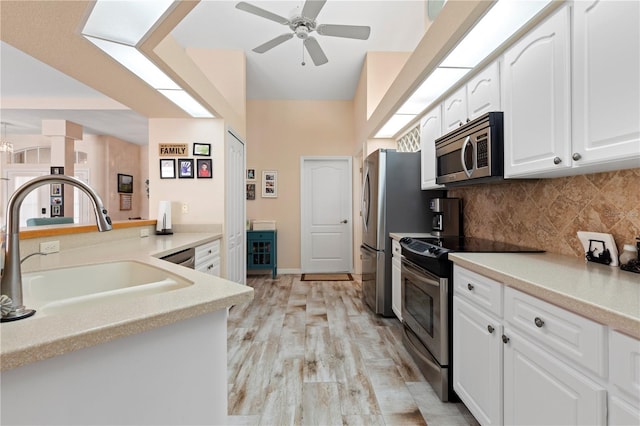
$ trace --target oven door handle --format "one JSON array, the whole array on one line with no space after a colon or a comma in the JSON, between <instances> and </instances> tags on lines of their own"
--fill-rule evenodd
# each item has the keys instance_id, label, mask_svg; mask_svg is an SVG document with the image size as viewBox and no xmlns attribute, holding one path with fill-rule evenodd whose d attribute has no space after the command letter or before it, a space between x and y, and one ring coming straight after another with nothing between
<instances>
[{"instance_id":1,"label":"oven door handle","mask_svg":"<svg viewBox=\"0 0 640 426\"><path fill-rule=\"evenodd\" d=\"M460 152L461 152L461 161L462 167L467 177L471 177L476 166L477 161L476 157L477 155L476 150L471 140L471 136L467 136L465 140L462 145ZM471 172L467 167L465 161L465 153L467 145L471 145L473 149L473 162Z\"/></svg>"},{"instance_id":2,"label":"oven door handle","mask_svg":"<svg viewBox=\"0 0 640 426\"><path fill-rule=\"evenodd\" d=\"M435 276L427 271L412 264L403 258L401 263L402 268L401 273L405 273L409 275L414 279L419 282L424 283L430 285L434 287L440 287L440 280Z\"/></svg>"}]
</instances>

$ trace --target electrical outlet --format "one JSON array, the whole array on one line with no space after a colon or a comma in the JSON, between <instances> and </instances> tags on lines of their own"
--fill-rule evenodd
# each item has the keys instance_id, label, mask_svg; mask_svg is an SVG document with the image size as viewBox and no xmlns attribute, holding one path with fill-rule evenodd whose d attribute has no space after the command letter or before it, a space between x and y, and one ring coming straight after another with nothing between
<instances>
[{"instance_id":1,"label":"electrical outlet","mask_svg":"<svg viewBox=\"0 0 640 426\"><path fill-rule=\"evenodd\" d=\"M47 254L59 252L60 250L60 245L59 241L47 241L49 242L44 242L40 243L40 252Z\"/></svg>"},{"instance_id":2,"label":"electrical outlet","mask_svg":"<svg viewBox=\"0 0 640 426\"><path fill-rule=\"evenodd\" d=\"M140 230L140 237L148 237L149 235L149 229L145 228L141 229Z\"/></svg>"},{"instance_id":3,"label":"electrical outlet","mask_svg":"<svg viewBox=\"0 0 640 426\"><path fill-rule=\"evenodd\" d=\"M189 213L189 207L187 203L182 203L182 213L185 214Z\"/></svg>"}]
</instances>

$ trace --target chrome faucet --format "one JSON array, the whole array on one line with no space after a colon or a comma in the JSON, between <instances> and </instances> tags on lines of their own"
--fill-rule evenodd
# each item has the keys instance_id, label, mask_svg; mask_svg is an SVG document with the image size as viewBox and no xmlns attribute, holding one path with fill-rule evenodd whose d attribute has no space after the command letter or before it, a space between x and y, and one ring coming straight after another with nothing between
<instances>
[{"instance_id":1,"label":"chrome faucet","mask_svg":"<svg viewBox=\"0 0 640 426\"><path fill-rule=\"evenodd\" d=\"M33 189L48 184L67 184L77 187L88 195L94 207L98 230L102 232L112 230L111 221L100 197L92 188L77 178L64 175L48 175L32 179L17 189L9 199L7 207L4 267L3 274L1 278L0 293L2 301L0 322L12 321L28 317L34 314L36 310L28 309L23 305L22 280L19 241L19 213L22 202Z\"/></svg>"}]
</instances>

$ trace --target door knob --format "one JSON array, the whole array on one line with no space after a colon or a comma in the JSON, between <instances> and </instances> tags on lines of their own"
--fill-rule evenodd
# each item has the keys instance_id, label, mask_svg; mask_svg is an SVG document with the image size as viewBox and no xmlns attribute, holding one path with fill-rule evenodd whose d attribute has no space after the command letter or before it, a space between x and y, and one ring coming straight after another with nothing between
<instances>
[{"instance_id":1,"label":"door knob","mask_svg":"<svg viewBox=\"0 0 640 426\"><path fill-rule=\"evenodd\" d=\"M348 220L346 219L344 220L343 220L339 223L344 224L348 223Z\"/></svg>"},{"instance_id":2,"label":"door knob","mask_svg":"<svg viewBox=\"0 0 640 426\"><path fill-rule=\"evenodd\" d=\"M555 157L553 161L556 165L561 163L562 161L560 157Z\"/></svg>"},{"instance_id":3,"label":"door knob","mask_svg":"<svg viewBox=\"0 0 640 426\"><path fill-rule=\"evenodd\" d=\"M581 154L579 153L575 153L572 155L572 159L575 161L577 161L581 159Z\"/></svg>"}]
</instances>

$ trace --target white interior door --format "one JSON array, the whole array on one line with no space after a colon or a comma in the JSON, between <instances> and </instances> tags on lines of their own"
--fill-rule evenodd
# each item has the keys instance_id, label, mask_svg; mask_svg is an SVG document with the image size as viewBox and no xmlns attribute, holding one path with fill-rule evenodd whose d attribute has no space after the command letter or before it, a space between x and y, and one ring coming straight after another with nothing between
<instances>
[{"instance_id":1,"label":"white interior door","mask_svg":"<svg viewBox=\"0 0 640 426\"><path fill-rule=\"evenodd\" d=\"M352 272L353 265L352 252L353 231L352 210L352 157L301 157L301 268L303 273L317 273Z\"/></svg>"},{"instance_id":2,"label":"white interior door","mask_svg":"<svg viewBox=\"0 0 640 426\"><path fill-rule=\"evenodd\" d=\"M26 221L30 218L34 218L49 217L50 198L49 189L49 185L44 185L30 192L22 203L19 214L20 216L19 227L26 227ZM39 176L47 175L49 171L41 169L24 169L20 170L7 170L8 188L9 197L18 188L27 182ZM2 203L4 209L6 204Z\"/></svg>"},{"instance_id":3,"label":"white interior door","mask_svg":"<svg viewBox=\"0 0 640 426\"><path fill-rule=\"evenodd\" d=\"M225 149L225 206L226 212L225 216L226 260L226 279L246 285L246 252L245 248L246 234L246 207L244 178L245 168L245 143L229 130L226 134Z\"/></svg>"}]
</instances>

